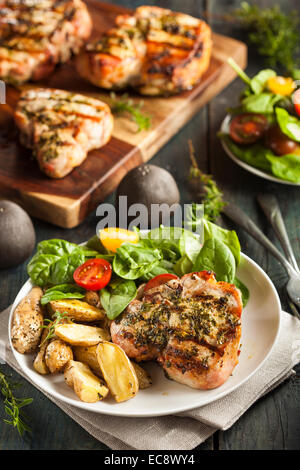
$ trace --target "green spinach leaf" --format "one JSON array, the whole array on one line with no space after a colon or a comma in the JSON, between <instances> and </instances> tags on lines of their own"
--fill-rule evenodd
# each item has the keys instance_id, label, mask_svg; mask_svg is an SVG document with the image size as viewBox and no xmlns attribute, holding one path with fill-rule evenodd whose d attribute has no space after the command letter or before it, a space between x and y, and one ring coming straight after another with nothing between
<instances>
[{"instance_id":1,"label":"green spinach leaf","mask_svg":"<svg viewBox=\"0 0 300 470\"><path fill-rule=\"evenodd\" d=\"M60 284L69 283L73 281L73 274L76 268L85 262L88 257L95 257L98 253L84 246L80 246L60 239L52 239L43 241L38 244L37 251L29 263L27 269L29 276L34 283L42 287Z\"/></svg>"},{"instance_id":2,"label":"green spinach leaf","mask_svg":"<svg viewBox=\"0 0 300 470\"><path fill-rule=\"evenodd\" d=\"M41 299L41 305L45 305L53 300L70 299L80 299L85 297L85 293L86 291L82 288L74 284L60 284L62 285L57 285L51 288L47 289L45 293Z\"/></svg>"},{"instance_id":3,"label":"green spinach leaf","mask_svg":"<svg viewBox=\"0 0 300 470\"><path fill-rule=\"evenodd\" d=\"M206 270L214 272L216 277L217 281L223 281L227 282L232 283L235 277L236 267L235 259L229 247L225 243L215 238L213 238L208 240L204 243L203 247L199 254L193 267L193 271L199 271Z\"/></svg>"},{"instance_id":4,"label":"green spinach leaf","mask_svg":"<svg viewBox=\"0 0 300 470\"><path fill-rule=\"evenodd\" d=\"M266 157L271 165L271 170L273 175L283 180L284 180L296 183L300 183L300 155L287 154L279 157L277 156L268 154Z\"/></svg>"},{"instance_id":5,"label":"green spinach leaf","mask_svg":"<svg viewBox=\"0 0 300 470\"><path fill-rule=\"evenodd\" d=\"M276 118L282 132L293 140L299 142L300 142L300 120L295 117L290 115L285 109L281 108L276 108Z\"/></svg>"},{"instance_id":6,"label":"green spinach leaf","mask_svg":"<svg viewBox=\"0 0 300 470\"><path fill-rule=\"evenodd\" d=\"M250 294L248 289L243 282L236 277L235 278L233 282L237 288L241 291L242 296L243 306L244 307L246 306L249 300Z\"/></svg>"},{"instance_id":7,"label":"green spinach leaf","mask_svg":"<svg viewBox=\"0 0 300 470\"><path fill-rule=\"evenodd\" d=\"M279 95L267 92L262 93L250 95L243 98L241 102L244 112L256 113L265 114L271 114L274 112L274 108L275 104L279 102L283 98Z\"/></svg>"},{"instance_id":8,"label":"green spinach leaf","mask_svg":"<svg viewBox=\"0 0 300 470\"><path fill-rule=\"evenodd\" d=\"M252 90L254 94L261 94L265 87L266 87L266 83L269 78L276 76L276 72L274 70L270 69L265 69L263 70L262 70L256 75L251 79L250 84L251 90Z\"/></svg>"},{"instance_id":9,"label":"green spinach leaf","mask_svg":"<svg viewBox=\"0 0 300 470\"><path fill-rule=\"evenodd\" d=\"M268 149L262 145L258 143L250 145L240 146L234 143L228 136L222 138L224 138L227 145L236 157L248 164L254 167L267 172L270 173L272 172L271 164L267 158L267 155L273 155L272 151Z\"/></svg>"},{"instance_id":10,"label":"green spinach leaf","mask_svg":"<svg viewBox=\"0 0 300 470\"><path fill-rule=\"evenodd\" d=\"M211 239L217 240L225 244L231 251L233 255L235 260L236 266L238 266L240 262L240 253L241 249L238 237L234 230L227 230L211 222L204 220L204 241Z\"/></svg>"},{"instance_id":11,"label":"green spinach leaf","mask_svg":"<svg viewBox=\"0 0 300 470\"><path fill-rule=\"evenodd\" d=\"M202 246L200 242L200 237L195 234L186 230L184 230L180 238L179 242L179 246L180 252L182 256L186 255L191 262L192 263L194 263L200 251Z\"/></svg>"},{"instance_id":12,"label":"green spinach leaf","mask_svg":"<svg viewBox=\"0 0 300 470\"><path fill-rule=\"evenodd\" d=\"M128 280L119 279L113 281L106 287L100 290L100 296L101 304L106 312L107 316L111 321L118 317L135 297L137 292L136 286L134 281Z\"/></svg>"},{"instance_id":13,"label":"green spinach leaf","mask_svg":"<svg viewBox=\"0 0 300 470\"><path fill-rule=\"evenodd\" d=\"M118 248L113 263L113 270L118 276L124 279L134 280L139 278L151 271L161 261L162 257L159 249L150 247L146 239L144 244L142 239L140 242L136 244L124 243Z\"/></svg>"},{"instance_id":14,"label":"green spinach leaf","mask_svg":"<svg viewBox=\"0 0 300 470\"><path fill-rule=\"evenodd\" d=\"M177 261L174 267L174 272L180 277L193 271L193 264L186 254Z\"/></svg>"}]
</instances>

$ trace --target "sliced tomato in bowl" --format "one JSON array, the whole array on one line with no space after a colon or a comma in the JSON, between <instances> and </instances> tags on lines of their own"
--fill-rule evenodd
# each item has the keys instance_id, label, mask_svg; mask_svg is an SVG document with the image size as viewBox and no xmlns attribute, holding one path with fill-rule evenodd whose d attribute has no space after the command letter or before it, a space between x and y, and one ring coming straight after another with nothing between
<instances>
[{"instance_id":1,"label":"sliced tomato in bowl","mask_svg":"<svg viewBox=\"0 0 300 470\"><path fill-rule=\"evenodd\" d=\"M73 275L74 281L80 286L88 290L96 291L101 289L105 287L110 281L112 273L112 267L110 263L106 260L101 258L95 258L87 261L76 269Z\"/></svg>"},{"instance_id":2,"label":"sliced tomato in bowl","mask_svg":"<svg viewBox=\"0 0 300 470\"><path fill-rule=\"evenodd\" d=\"M164 284L174 279L180 279L176 275L168 273L164 273L166 274L161 274L156 276L148 281L144 289L144 293L145 292L153 288L157 287L162 284Z\"/></svg>"},{"instance_id":3,"label":"sliced tomato in bowl","mask_svg":"<svg viewBox=\"0 0 300 470\"><path fill-rule=\"evenodd\" d=\"M239 144L245 145L254 143L263 136L268 128L268 120L264 115L260 114L247 113L243 113L237 115L231 120L229 128L229 132L231 139L235 142Z\"/></svg>"}]
</instances>

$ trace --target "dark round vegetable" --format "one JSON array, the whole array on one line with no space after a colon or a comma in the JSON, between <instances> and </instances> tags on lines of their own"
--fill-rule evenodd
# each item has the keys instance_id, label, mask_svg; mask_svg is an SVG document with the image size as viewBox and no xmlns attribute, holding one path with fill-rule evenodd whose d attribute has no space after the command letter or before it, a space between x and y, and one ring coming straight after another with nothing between
<instances>
[{"instance_id":1,"label":"dark round vegetable","mask_svg":"<svg viewBox=\"0 0 300 470\"><path fill-rule=\"evenodd\" d=\"M130 171L122 180L117 190L117 199L116 204L119 208L119 200L120 196L127 196L127 208L134 204L142 204L146 206L148 213L148 217L140 223L140 228L151 228L151 215L155 216L152 204L166 204L166 213L169 207L180 202L180 197L179 191L176 183L172 175L166 170L155 165L143 164ZM161 213L158 221L153 225L154 220L152 220L152 228L162 223L163 218ZM128 217L129 222L140 214L135 215L131 213L132 217Z\"/></svg>"},{"instance_id":2,"label":"dark round vegetable","mask_svg":"<svg viewBox=\"0 0 300 470\"><path fill-rule=\"evenodd\" d=\"M18 205L10 201L0 199L0 268L3 268L15 266L23 262L29 257L33 250L35 245L36 239L34 228L31 220L27 213Z\"/></svg>"},{"instance_id":3,"label":"dark round vegetable","mask_svg":"<svg viewBox=\"0 0 300 470\"><path fill-rule=\"evenodd\" d=\"M281 156L286 154L290 154L298 148L298 144L283 133L278 125L273 125L267 132L264 139L265 144L268 148L272 150L275 155Z\"/></svg>"},{"instance_id":4,"label":"dark round vegetable","mask_svg":"<svg viewBox=\"0 0 300 470\"><path fill-rule=\"evenodd\" d=\"M230 125L229 131L231 139L235 142L239 144L251 144L257 141L266 132L268 125L268 120L264 115L260 114L247 113L243 113L236 116L231 120Z\"/></svg>"}]
</instances>

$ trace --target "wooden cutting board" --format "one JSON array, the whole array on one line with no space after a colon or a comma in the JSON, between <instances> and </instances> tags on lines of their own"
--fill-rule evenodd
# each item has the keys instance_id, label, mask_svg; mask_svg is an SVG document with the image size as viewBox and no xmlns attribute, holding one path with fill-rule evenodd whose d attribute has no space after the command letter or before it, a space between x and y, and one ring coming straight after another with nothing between
<instances>
[{"instance_id":1,"label":"wooden cutting board","mask_svg":"<svg viewBox=\"0 0 300 470\"><path fill-rule=\"evenodd\" d=\"M244 69L248 58L246 44L224 36L213 34L213 52L210 66L200 83L192 90L173 97L163 98L143 98L145 113L151 115L152 125L150 130L137 133L135 124L123 117L117 117L112 139L104 148L90 152L85 162L62 180L52 180L41 173L30 152L19 144L17 131L11 122L8 133L5 126L1 125L1 113L0 117L0 196L15 201L24 207L31 215L65 228L75 227L109 194L114 191L122 178L132 168L151 159L155 154L186 122L235 78L235 73L225 62L230 55ZM65 89L93 95L104 100L110 96L86 82L77 75L74 65L70 62L57 68L50 78L26 87L43 86ZM97 36L113 25L115 15L129 11L121 7L92 0L86 0L94 24L93 37ZM7 91L7 103L13 108L17 101L20 91L9 87ZM133 96L133 100L140 101L141 97ZM0 105L0 111L5 111L5 105Z\"/></svg>"}]
</instances>

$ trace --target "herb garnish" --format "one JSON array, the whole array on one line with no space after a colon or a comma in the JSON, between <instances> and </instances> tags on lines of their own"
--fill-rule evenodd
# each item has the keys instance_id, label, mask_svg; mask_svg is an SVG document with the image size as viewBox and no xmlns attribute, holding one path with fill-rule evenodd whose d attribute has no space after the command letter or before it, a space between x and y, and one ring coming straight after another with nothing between
<instances>
[{"instance_id":1,"label":"herb garnish","mask_svg":"<svg viewBox=\"0 0 300 470\"><path fill-rule=\"evenodd\" d=\"M40 345L41 346L47 341L51 339L55 336L55 329L56 327L61 321L67 317L70 318L68 313L66 312L61 312L57 311L53 314L52 318L54 319L44 319L44 322L41 328L48 329L48 333L47 334Z\"/></svg>"},{"instance_id":2,"label":"herb garnish","mask_svg":"<svg viewBox=\"0 0 300 470\"><path fill-rule=\"evenodd\" d=\"M110 106L111 106L111 110L113 114L126 114L130 115L131 119L138 125L137 132L144 130L148 130L151 126L151 118L142 112L141 110L143 106L143 101L138 102L140 103L135 104L132 99L130 99L126 93L119 98L117 98L115 93L112 92L110 95L111 99Z\"/></svg>"},{"instance_id":3,"label":"herb garnish","mask_svg":"<svg viewBox=\"0 0 300 470\"><path fill-rule=\"evenodd\" d=\"M223 194L218 187L217 184L211 175L207 175L201 171L197 163L195 156L195 151L191 140L188 141L189 147L189 152L191 161L191 165L189 177L192 181L193 179L201 189L202 201L204 205L204 218L209 221L214 222L220 215L223 209L226 204L223 199Z\"/></svg>"},{"instance_id":4,"label":"herb garnish","mask_svg":"<svg viewBox=\"0 0 300 470\"><path fill-rule=\"evenodd\" d=\"M247 30L249 42L256 46L259 54L265 57L268 64L272 67L280 66L287 72L292 74L296 80L296 75L300 74L300 70L295 70L295 58L299 44L299 15L294 11L287 14L283 13L278 5L274 6L270 8L262 9L255 5L251 5L247 2L242 2L240 8L234 11L233 18L239 20L241 26Z\"/></svg>"},{"instance_id":5,"label":"herb garnish","mask_svg":"<svg viewBox=\"0 0 300 470\"><path fill-rule=\"evenodd\" d=\"M32 431L26 422L26 416L21 409L26 406L32 403L33 399L31 398L19 398L15 397L14 392L20 385L11 381L4 373L0 371L0 391L4 399L5 413L8 415L9 419L2 419L7 424L17 428L20 436L22 436L26 431L29 432Z\"/></svg>"}]
</instances>

